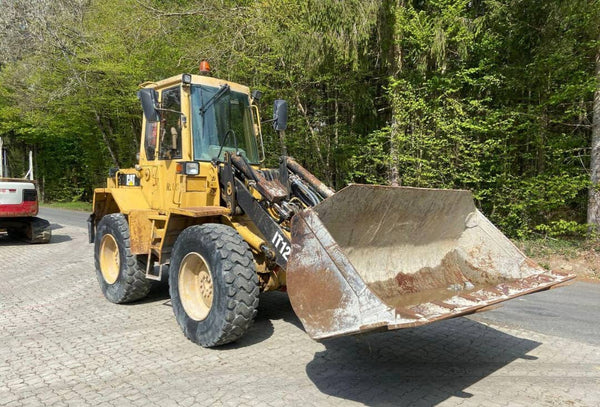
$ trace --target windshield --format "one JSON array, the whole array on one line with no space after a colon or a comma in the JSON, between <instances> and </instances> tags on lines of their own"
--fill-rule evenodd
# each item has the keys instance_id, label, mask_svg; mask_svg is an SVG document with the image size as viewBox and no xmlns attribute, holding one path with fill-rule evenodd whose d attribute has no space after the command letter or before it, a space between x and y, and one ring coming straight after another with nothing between
<instances>
[{"instance_id":1,"label":"windshield","mask_svg":"<svg viewBox=\"0 0 600 407\"><path fill-rule=\"evenodd\" d=\"M224 153L228 151L235 152L237 143L237 151L251 163L257 165L259 161L257 145L252 122L252 113L250 108L248 95L246 94L220 88L201 85L193 85L191 90L192 102L192 125L194 156L194 160L209 161L218 156L222 146L222 150L218 159L223 160ZM211 100L220 91L220 95Z\"/></svg>"}]
</instances>

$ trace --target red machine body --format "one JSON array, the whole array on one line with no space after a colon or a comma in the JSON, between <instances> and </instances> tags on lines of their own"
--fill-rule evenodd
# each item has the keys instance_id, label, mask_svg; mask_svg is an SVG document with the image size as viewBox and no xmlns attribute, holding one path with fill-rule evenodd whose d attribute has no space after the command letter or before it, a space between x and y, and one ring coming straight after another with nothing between
<instances>
[{"instance_id":1,"label":"red machine body","mask_svg":"<svg viewBox=\"0 0 600 407\"><path fill-rule=\"evenodd\" d=\"M0 181L0 217L19 217L36 216L39 210L36 185L33 181L27 180L2 178Z\"/></svg>"},{"instance_id":2,"label":"red machine body","mask_svg":"<svg viewBox=\"0 0 600 407\"><path fill-rule=\"evenodd\" d=\"M38 201L37 186L35 181L26 179L0 178L0 232L3 231L14 237L24 239L32 243L46 243L50 241L51 236L50 225L48 221L36 217L39 209Z\"/></svg>"}]
</instances>

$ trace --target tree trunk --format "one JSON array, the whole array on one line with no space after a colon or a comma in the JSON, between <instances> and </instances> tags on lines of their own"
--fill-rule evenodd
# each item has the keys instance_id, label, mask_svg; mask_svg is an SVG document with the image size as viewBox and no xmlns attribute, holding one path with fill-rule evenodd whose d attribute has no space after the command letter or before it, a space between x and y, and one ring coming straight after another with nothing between
<instances>
[{"instance_id":1,"label":"tree trunk","mask_svg":"<svg viewBox=\"0 0 600 407\"><path fill-rule=\"evenodd\" d=\"M109 138L106 132L100 116L96 110L94 108L93 112L94 112L97 125L102 135L102 138L109 153L111 157L113 164L118 168L120 168L119 162L117 158L115 153L111 147L110 143Z\"/></svg>"},{"instance_id":2,"label":"tree trunk","mask_svg":"<svg viewBox=\"0 0 600 407\"><path fill-rule=\"evenodd\" d=\"M319 143L318 137L313 127L310 122L310 118L307 109L301 102L300 96L297 92L295 95L297 108L302 114L311 137L315 149L314 154L316 157L318 162L322 169L325 176L325 183L331 186L331 174L330 170L328 166L324 160L322 152Z\"/></svg>"},{"instance_id":3,"label":"tree trunk","mask_svg":"<svg viewBox=\"0 0 600 407\"><path fill-rule=\"evenodd\" d=\"M390 41L388 52L388 76L395 77L402 71L403 60L402 49L400 45L400 38L397 32L396 19L396 13L397 9L404 6L404 0L393 0L387 3L384 3L384 7L388 7L388 18ZM391 186L399 186L401 182L400 179L398 161L398 154L400 146L398 144L398 136L399 126L396 119L396 107L394 101L390 100L391 110L391 122L389 139L390 145L390 156L389 181Z\"/></svg>"},{"instance_id":4,"label":"tree trunk","mask_svg":"<svg viewBox=\"0 0 600 407\"><path fill-rule=\"evenodd\" d=\"M398 149L399 147L397 141L398 126L396 118L394 114L394 110L392 107L392 119L390 131L390 169L389 180L391 186L399 186L400 184L399 174L398 159Z\"/></svg>"},{"instance_id":5,"label":"tree trunk","mask_svg":"<svg viewBox=\"0 0 600 407\"><path fill-rule=\"evenodd\" d=\"M587 216L587 222L598 231L600 231L600 48L596 55L596 78L597 82L594 96L593 107L592 139L591 150L590 178L591 184L589 191L588 209Z\"/></svg>"}]
</instances>

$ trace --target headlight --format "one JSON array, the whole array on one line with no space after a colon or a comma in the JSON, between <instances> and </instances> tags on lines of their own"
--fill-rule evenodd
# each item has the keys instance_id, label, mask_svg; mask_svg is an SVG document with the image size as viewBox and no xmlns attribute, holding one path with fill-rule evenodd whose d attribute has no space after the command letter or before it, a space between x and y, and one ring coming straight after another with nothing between
<instances>
[{"instance_id":1,"label":"headlight","mask_svg":"<svg viewBox=\"0 0 600 407\"><path fill-rule=\"evenodd\" d=\"M190 175L199 175L199 164L200 163L196 162L191 161L193 162L178 162L177 165L177 173L181 174Z\"/></svg>"}]
</instances>

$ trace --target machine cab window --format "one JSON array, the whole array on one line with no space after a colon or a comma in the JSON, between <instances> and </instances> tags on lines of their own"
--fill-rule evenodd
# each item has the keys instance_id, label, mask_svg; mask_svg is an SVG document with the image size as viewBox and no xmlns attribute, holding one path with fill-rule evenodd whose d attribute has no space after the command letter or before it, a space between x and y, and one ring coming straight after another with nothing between
<instances>
[{"instance_id":1,"label":"machine cab window","mask_svg":"<svg viewBox=\"0 0 600 407\"><path fill-rule=\"evenodd\" d=\"M161 97L159 150L158 159L165 160L178 159L182 157L182 126L181 103L181 93L179 85L171 88L163 90Z\"/></svg>"},{"instance_id":2,"label":"machine cab window","mask_svg":"<svg viewBox=\"0 0 600 407\"><path fill-rule=\"evenodd\" d=\"M253 164L259 163L257 144L252 119L252 115L248 95L231 90L227 85L216 87L201 85L193 85L191 89L192 111L192 123L194 159L202 161L223 160L225 152L237 152Z\"/></svg>"},{"instance_id":3,"label":"machine cab window","mask_svg":"<svg viewBox=\"0 0 600 407\"><path fill-rule=\"evenodd\" d=\"M146 160L150 161L154 160L156 151L156 143L158 127L158 122L146 120L145 131L144 149L146 156Z\"/></svg>"}]
</instances>

